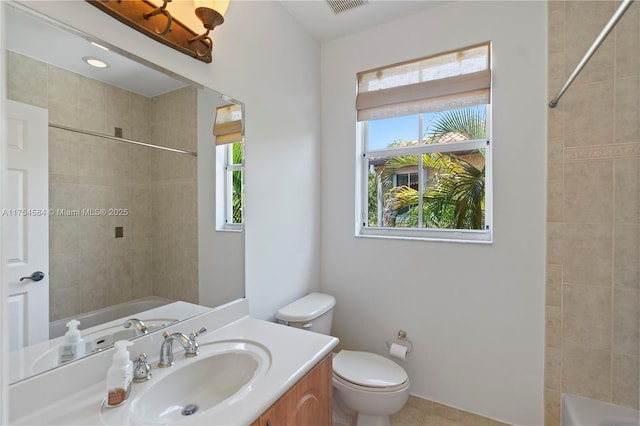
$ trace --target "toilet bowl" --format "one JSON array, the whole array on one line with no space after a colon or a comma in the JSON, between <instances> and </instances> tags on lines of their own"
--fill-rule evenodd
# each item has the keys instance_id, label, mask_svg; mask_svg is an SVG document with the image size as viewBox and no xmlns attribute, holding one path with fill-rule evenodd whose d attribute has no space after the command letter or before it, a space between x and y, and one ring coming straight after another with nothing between
<instances>
[{"instance_id":1,"label":"toilet bowl","mask_svg":"<svg viewBox=\"0 0 640 426\"><path fill-rule=\"evenodd\" d=\"M348 424L354 416L358 426L390 426L390 415L402 409L409 397L409 380L405 370L394 362L380 355L367 352L342 350L333 356L334 424ZM276 316L280 323L324 334L330 333L335 297L321 293L312 293L280 309ZM336 409L341 412L341 421L336 421Z\"/></svg>"}]
</instances>

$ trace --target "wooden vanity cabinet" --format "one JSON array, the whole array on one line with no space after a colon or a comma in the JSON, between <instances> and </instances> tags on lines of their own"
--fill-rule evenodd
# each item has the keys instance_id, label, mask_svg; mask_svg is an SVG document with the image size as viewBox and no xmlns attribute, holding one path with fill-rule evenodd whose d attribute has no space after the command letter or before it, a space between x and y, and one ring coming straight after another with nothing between
<instances>
[{"instance_id":1,"label":"wooden vanity cabinet","mask_svg":"<svg viewBox=\"0 0 640 426\"><path fill-rule=\"evenodd\" d=\"M330 353L321 361L317 364L256 420L250 426L330 426L332 422L332 354Z\"/></svg>"}]
</instances>

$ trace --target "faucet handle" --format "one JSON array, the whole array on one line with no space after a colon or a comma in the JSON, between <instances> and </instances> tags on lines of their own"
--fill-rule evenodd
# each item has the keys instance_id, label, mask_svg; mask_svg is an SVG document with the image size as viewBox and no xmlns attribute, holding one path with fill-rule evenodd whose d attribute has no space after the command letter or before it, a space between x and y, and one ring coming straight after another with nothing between
<instances>
[{"instance_id":1,"label":"faucet handle","mask_svg":"<svg viewBox=\"0 0 640 426\"><path fill-rule=\"evenodd\" d=\"M151 378L151 367L147 361L147 357L146 353L141 353L134 361L133 382L140 383L146 381Z\"/></svg>"},{"instance_id":2,"label":"faucet handle","mask_svg":"<svg viewBox=\"0 0 640 426\"><path fill-rule=\"evenodd\" d=\"M199 335L207 331L207 327L205 326L204 325L201 329L195 332L193 332L189 335L190 339L194 339Z\"/></svg>"}]
</instances>

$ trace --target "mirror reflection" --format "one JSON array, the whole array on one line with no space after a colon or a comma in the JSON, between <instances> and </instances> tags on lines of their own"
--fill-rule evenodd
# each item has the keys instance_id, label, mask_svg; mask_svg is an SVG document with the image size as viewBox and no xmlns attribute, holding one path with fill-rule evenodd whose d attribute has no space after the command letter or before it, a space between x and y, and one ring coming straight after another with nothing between
<instances>
[{"instance_id":1,"label":"mirror reflection","mask_svg":"<svg viewBox=\"0 0 640 426\"><path fill-rule=\"evenodd\" d=\"M203 134L216 146L212 132L217 106L229 105L229 99L209 89L203 89L134 62L12 5L6 8L7 107L9 182L7 211L2 212L8 234L9 308L12 382L109 347L117 340L135 338L209 309L199 304L198 219L198 143ZM45 272L42 280L30 279L35 270ZM104 61L99 69L88 64L97 58ZM212 110L200 111L197 105L207 105ZM242 276L241 270L221 273Z\"/></svg>"}]
</instances>

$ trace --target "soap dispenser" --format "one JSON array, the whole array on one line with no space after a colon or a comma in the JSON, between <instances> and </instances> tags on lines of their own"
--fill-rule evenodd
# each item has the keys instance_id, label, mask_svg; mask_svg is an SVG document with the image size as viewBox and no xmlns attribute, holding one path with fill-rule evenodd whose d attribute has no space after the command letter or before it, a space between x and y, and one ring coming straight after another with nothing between
<instances>
[{"instance_id":1,"label":"soap dispenser","mask_svg":"<svg viewBox=\"0 0 640 426\"><path fill-rule=\"evenodd\" d=\"M114 355L112 364L107 373L106 386L107 384L107 397L105 403L107 407L114 407L119 405L126 401L129 396L131 388L131 384L133 376L133 364L130 359L130 355L127 347L132 345L133 343L126 340L120 340L114 343L116 350Z\"/></svg>"},{"instance_id":2,"label":"soap dispenser","mask_svg":"<svg viewBox=\"0 0 640 426\"><path fill-rule=\"evenodd\" d=\"M75 319L70 321L66 324L68 329L65 334L63 343L59 348L59 364L63 364L84 356L86 351L86 345L84 340L81 336L80 332L77 327L81 323Z\"/></svg>"}]
</instances>

